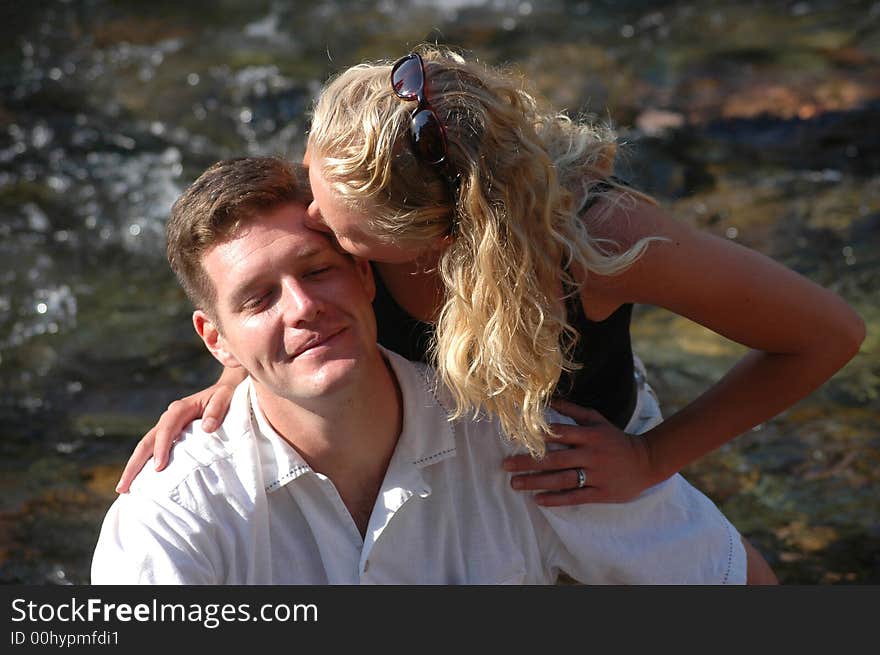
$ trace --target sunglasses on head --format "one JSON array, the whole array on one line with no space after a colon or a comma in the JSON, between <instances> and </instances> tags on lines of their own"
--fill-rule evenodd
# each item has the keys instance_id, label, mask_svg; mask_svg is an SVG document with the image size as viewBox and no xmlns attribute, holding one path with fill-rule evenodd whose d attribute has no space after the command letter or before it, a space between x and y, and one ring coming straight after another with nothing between
<instances>
[{"instance_id":1,"label":"sunglasses on head","mask_svg":"<svg viewBox=\"0 0 880 655\"><path fill-rule=\"evenodd\" d=\"M425 72L422 57L417 53L413 52L398 60L392 67L391 76L392 89L397 97L406 101L417 101L418 104L411 115L411 138L414 151L422 160L434 165L443 163L447 154L447 147L444 127L425 97Z\"/></svg>"}]
</instances>

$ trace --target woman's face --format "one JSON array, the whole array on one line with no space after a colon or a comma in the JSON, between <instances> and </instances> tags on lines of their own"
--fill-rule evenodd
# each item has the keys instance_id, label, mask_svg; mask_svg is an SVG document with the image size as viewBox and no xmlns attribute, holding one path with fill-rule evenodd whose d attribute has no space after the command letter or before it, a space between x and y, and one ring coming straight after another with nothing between
<instances>
[{"instance_id":1,"label":"woman's face","mask_svg":"<svg viewBox=\"0 0 880 655\"><path fill-rule=\"evenodd\" d=\"M321 172L321 160L307 151L303 161L309 168L310 185L314 199L307 211L307 224L314 229L333 233L341 248L353 255L378 262L387 263L403 263L415 260L420 254L419 250L393 245L367 233L367 216L349 207L332 188Z\"/></svg>"}]
</instances>

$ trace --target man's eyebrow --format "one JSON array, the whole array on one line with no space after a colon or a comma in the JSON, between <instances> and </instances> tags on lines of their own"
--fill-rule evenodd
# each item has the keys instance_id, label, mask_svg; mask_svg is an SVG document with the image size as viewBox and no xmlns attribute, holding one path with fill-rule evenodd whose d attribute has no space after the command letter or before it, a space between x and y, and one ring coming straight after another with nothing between
<instances>
[{"instance_id":1,"label":"man's eyebrow","mask_svg":"<svg viewBox=\"0 0 880 655\"><path fill-rule=\"evenodd\" d=\"M329 249L326 245L322 247L314 244L307 244L298 249L293 255L299 260L304 260L309 259L328 251Z\"/></svg>"}]
</instances>

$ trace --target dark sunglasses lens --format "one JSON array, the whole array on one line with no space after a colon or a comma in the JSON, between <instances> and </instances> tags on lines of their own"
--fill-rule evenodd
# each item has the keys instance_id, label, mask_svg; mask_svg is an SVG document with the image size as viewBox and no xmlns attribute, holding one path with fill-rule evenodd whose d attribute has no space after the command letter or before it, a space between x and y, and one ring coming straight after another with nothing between
<instances>
[{"instance_id":1,"label":"dark sunglasses lens","mask_svg":"<svg viewBox=\"0 0 880 655\"><path fill-rule=\"evenodd\" d=\"M412 135L413 145L420 158L429 163L434 164L442 162L446 155L446 144L443 129L435 113L431 110L422 110L415 113L412 118Z\"/></svg>"},{"instance_id":2,"label":"dark sunglasses lens","mask_svg":"<svg viewBox=\"0 0 880 655\"><path fill-rule=\"evenodd\" d=\"M392 84L395 94L402 99L409 100L417 99L421 95L424 85L424 78L422 68L419 60L412 54L396 63L391 76Z\"/></svg>"}]
</instances>

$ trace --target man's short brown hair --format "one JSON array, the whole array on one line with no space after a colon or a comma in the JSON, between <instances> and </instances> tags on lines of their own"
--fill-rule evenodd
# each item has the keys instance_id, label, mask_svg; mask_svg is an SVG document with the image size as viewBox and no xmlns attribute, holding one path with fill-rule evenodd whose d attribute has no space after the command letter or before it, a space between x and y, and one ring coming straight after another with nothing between
<instances>
[{"instance_id":1,"label":"man's short brown hair","mask_svg":"<svg viewBox=\"0 0 880 655\"><path fill-rule=\"evenodd\" d=\"M218 161L200 175L175 202L166 226L167 258L180 283L195 307L215 315L216 291L202 264L202 257L210 248L231 238L245 225L255 219L257 215L289 203L308 205L312 200L306 167L275 157L243 157Z\"/></svg>"}]
</instances>

